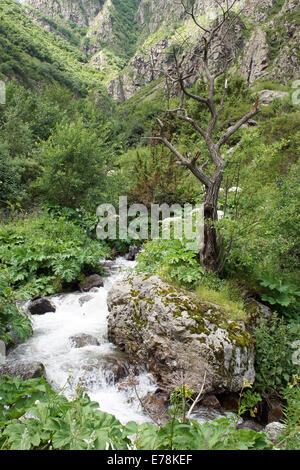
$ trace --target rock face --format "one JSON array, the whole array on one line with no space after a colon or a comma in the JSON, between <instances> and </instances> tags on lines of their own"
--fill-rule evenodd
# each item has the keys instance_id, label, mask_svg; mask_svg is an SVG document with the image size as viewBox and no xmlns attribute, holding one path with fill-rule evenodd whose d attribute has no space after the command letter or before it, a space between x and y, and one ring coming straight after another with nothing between
<instances>
[{"instance_id":1,"label":"rock face","mask_svg":"<svg viewBox=\"0 0 300 470\"><path fill-rule=\"evenodd\" d=\"M256 80L262 77L266 74L266 70L270 63L269 54L270 56L270 47L269 45L266 31L260 28L256 28L253 32L249 40L246 44L243 57L241 61L241 67L240 67L242 75L246 78L248 85L250 85Z\"/></svg>"},{"instance_id":2,"label":"rock face","mask_svg":"<svg viewBox=\"0 0 300 470\"><path fill-rule=\"evenodd\" d=\"M76 0L25 0L25 4L26 4L38 10L45 15L54 19L58 16L61 16L76 23L82 27L89 25L91 22L100 11L103 4L103 0L82 0L79 2Z\"/></svg>"},{"instance_id":3,"label":"rock face","mask_svg":"<svg viewBox=\"0 0 300 470\"><path fill-rule=\"evenodd\" d=\"M14 377L20 376L23 380L27 380L33 378L37 378L43 376L44 372L44 364L35 362L37 363L22 362L17 364L13 363L6 362L6 363L0 366L0 380L3 375L7 375L13 378Z\"/></svg>"},{"instance_id":4,"label":"rock face","mask_svg":"<svg viewBox=\"0 0 300 470\"><path fill-rule=\"evenodd\" d=\"M244 377L250 382L255 380L254 361L254 340L246 330L243 323L230 320L228 314L217 305L199 300L195 295L169 285L158 277L144 274L132 274L114 285L108 296L109 317L108 322L108 338L133 359L141 361L146 364L147 369L155 375L159 383L169 391L180 384L183 376L185 383L196 391L200 389L206 375L204 393L220 393L225 391L236 392L242 388Z\"/></svg>"},{"instance_id":5,"label":"rock face","mask_svg":"<svg viewBox=\"0 0 300 470\"><path fill-rule=\"evenodd\" d=\"M56 310L55 306L47 299L45 298L41 298L30 302L28 308L29 312L33 315L42 315L49 312L55 312Z\"/></svg>"}]
</instances>

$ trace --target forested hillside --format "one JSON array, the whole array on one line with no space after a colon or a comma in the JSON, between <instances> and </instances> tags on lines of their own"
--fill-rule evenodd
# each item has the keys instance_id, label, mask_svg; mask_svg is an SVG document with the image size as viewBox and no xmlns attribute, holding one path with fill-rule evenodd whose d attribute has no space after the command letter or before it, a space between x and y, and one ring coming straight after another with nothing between
<instances>
[{"instance_id":1,"label":"forested hillside","mask_svg":"<svg viewBox=\"0 0 300 470\"><path fill-rule=\"evenodd\" d=\"M0 365L0 449L112 449L193 450L300 449L300 373L299 364L300 318L299 299L300 214L299 155L300 144L299 7L295 0L232 1L221 6L213 0L180 2L135 0L30 0L26 1L0 0L0 346L5 344L8 364ZM67 382L75 394L67 400L58 385L51 389L46 357L36 356L43 370L26 376L14 369L22 347L35 339L38 321L30 311L30 304L46 297L51 304L54 295L89 291L82 287L91 274L105 279L93 288L110 288L105 336L77 348L111 342L119 349L117 358L109 356L109 377L120 396L130 389L147 417L143 425L106 414L89 395L94 391L92 381L81 386L81 365L78 361L78 374ZM186 237L163 237L163 222L158 235L144 239L118 233L111 240L99 240L97 206L110 203L118 213L120 196L149 210L153 204L175 204L180 207L204 204L204 247L191 249ZM106 285L106 262L122 255L132 260L140 249L134 271L122 284ZM203 407L235 412L233 423L227 415L204 423L191 414ZM143 373L152 374L158 387L140 399L136 386ZM265 429L278 424L276 438ZM194 363L188 352L200 349ZM153 221L145 217L150 235ZM243 427L239 420L252 423L252 427Z\"/></svg>"}]
</instances>

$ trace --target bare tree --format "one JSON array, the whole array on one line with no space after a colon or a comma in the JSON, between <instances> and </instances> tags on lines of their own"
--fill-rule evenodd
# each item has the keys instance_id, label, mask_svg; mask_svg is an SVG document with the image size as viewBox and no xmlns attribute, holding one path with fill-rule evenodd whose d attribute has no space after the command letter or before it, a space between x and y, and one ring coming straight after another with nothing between
<instances>
[{"instance_id":1,"label":"bare tree","mask_svg":"<svg viewBox=\"0 0 300 470\"><path fill-rule=\"evenodd\" d=\"M184 9L186 14L190 16L203 34L201 39L202 43L199 52L199 61L196 66L192 67L187 63L185 54L180 54L174 49L174 66L166 73L166 79L175 86L180 95L180 106L167 112L193 127L201 137L207 147L213 167L213 172L204 171L208 163L198 164L202 152L197 152L193 157L189 154L183 155L170 141L166 134L166 123L158 118L159 134L150 139L162 141L178 159L177 163L189 169L198 180L205 186L204 209L204 244L200 254L200 262L208 272L217 272L220 259L220 248L215 227L217 219L217 205L224 172L230 161L221 154L221 148L236 131L259 112L258 100L250 111L227 129L221 137L217 138L215 132L217 123L224 106L228 88L228 69L234 57L227 57L227 53L223 53L223 64L218 71L213 70L212 54L218 42L219 49L226 49L225 44L226 35L231 31L236 24L239 17L233 10L238 0L215 1L219 9L219 14L209 30L198 22L193 6L189 8L185 0L181 0L180 3ZM206 106L210 116L209 124L204 126L189 115L183 104L187 97ZM206 83L207 91L204 96L195 94L188 89L187 81L194 76L196 68L198 76L203 78ZM216 80L224 74L224 86L221 99L217 106L216 99Z\"/></svg>"}]
</instances>

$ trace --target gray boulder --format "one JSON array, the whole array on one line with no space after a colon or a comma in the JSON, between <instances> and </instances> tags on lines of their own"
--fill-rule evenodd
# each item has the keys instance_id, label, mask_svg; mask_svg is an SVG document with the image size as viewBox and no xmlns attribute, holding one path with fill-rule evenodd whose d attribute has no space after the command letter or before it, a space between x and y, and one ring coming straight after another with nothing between
<instances>
[{"instance_id":1,"label":"gray boulder","mask_svg":"<svg viewBox=\"0 0 300 470\"><path fill-rule=\"evenodd\" d=\"M82 333L83 334L80 334L74 335L70 337L70 340L72 344L75 348L82 348L86 346L92 345L93 346L99 346L100 344L98 340L98 339L91 335Z\"/></svg>"},{"instance_id":2,"label":"gray boulder","mask_svg":"<svg viewBox=\"0 0 300 470\"><path fill-rule=\"evenodd\" d=\"M229 314L221 307L212 303L202 301L195 295L182 289L176 288L163 281L158 277L145 274L131 274L114 285L108 295L109 316L108 321L108 338L131 358L145 363L148 370L154 374L162 387L171 390L182 382L182 377L187 385L196 391L200 389L205 378L204 393L238 392L242 389L244 378L253 383L255 379L254 361L255 357L255 342L243 323L231 320Z\"/></svg>"},{"instance_id":3,"label":"gray boulder","mask_svg":"<svg viewBox=\"0 0 300 470\"><path fill-rule=\"evenodd\" d=\"M79 299L79 302L80 306L84 306L83 305L91 300L92 300L93 297L90 295L83 295L85 296L81 296Z\"/></svg>"},{"instance_id":4,"label":"gray boulder","mask_svg":"<svg viewBox=\"0 0 300 470\"><path fill-rule=\"evenodd\" d=\"M265 427L264 432L268 437L271 442L276 445L277 444L280 437L280 435L283 431L285 427L285 425L279 422L272 422Z\"/></svg>"},{"instance_id":5,"label":"gray boulder","mask_svg":"<svg viewBox=\"0 0 300 470\"><path fill-rule=\"evenodd\" d=\"M288 92L279 91L275 90L271 90L265 89L267 90L262 90L256 93L258 95L260 104L266 106L270 104L276 99L280 99L280 100L289 96Z\"/></svg>"},{"instance_id":6,"label":"gray boulder","mask_svg":"<svg viewBox=\"0 0 300 470\"><path fill-rule=\"evenodd\" d=\"M103 287L104 284L101 276L97 274L95 274L85 278L84 282L80 283L80 285L79 286L81 291L86 292L90 291L91 289L97 287L95 288Z\"/></svg>"},{"instance_id":7,"label":"gray boulder","mask_svg":"<svg viewBox=\"0 0 300 470\"><path fill-rule=\"evenodd\" d=\"M263 319L267 321L272 317L272 310L267 306L259 302L253 298L249 298L245 303L245 309L248 314L246 321L247 328L252 335L258 327Z\"/></svg>"},{"instance_id":8,"label":"gray boulder","mask_svg":"<svg viewBox=\"0 0 300 470\"><path fill-rule=\"evenodd\" d=\"M0 380L3 374L13 378L14 377L20 376L23 380L27 380L33 378L37 378L43 376L45 371L43 364L38 362L21 362L17 363L8 361L0 366Z\"/></svg>"}]
</instances>

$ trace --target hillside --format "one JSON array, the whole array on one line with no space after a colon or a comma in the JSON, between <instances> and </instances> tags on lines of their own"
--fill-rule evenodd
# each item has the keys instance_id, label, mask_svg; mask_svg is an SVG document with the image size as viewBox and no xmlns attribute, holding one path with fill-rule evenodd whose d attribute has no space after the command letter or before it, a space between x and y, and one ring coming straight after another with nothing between
<instances>
[{"instance_id":1,"label":"hillside","mask_svg":"<svg viewBox=\"0 0 300 470\"><path fill-rule=\"evenodd\" d=\"M51 31L46 31L37 25L26 13L23 7L13 0L3 0L0 5L1 20L0 27L0 73L2 77L6 77L10 79L14 77L21 79L24 84L35 86L40 82L48 83L57 82L78 93L86 93L88 88L101 88L101 74L88 65L86 56L78 47L78 38L73 31L59 26ZM57 28L62 33L57 35Z\"/></svg>"}]
</instances>

